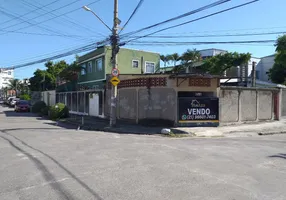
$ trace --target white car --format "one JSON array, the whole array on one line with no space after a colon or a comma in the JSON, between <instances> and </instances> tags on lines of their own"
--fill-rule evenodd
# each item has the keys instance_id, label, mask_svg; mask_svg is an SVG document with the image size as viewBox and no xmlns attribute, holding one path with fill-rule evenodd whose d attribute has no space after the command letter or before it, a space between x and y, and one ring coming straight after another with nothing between
<instances>
[{"instance_id":1,"label":"white car","mask_svg":"<svg viewBox=\"0 0 286 200\"><path fill-rule=\"evenodd\" d=\"M12 107L16 105L16 103L21 99L17 98L15 98L11 100L10 103L11 108Z\"/></svg>"},{"instance_id":2,"label":"white car","mask_svg":"<svg viewBox=\"0 0 286 200\"><path fill-rule=\"evenodd\" d=\"M17 97L13 96L12 97L8 97L6 101L6 104L9 105L10 105L10 102L15 98Z\"/></svg>"}]
</instances>

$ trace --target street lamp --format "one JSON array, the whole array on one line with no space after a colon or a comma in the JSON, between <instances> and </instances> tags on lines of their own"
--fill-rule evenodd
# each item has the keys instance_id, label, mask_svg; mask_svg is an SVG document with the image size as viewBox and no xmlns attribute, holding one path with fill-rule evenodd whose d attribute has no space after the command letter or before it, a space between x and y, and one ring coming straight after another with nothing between
<instances>
[{"instance_id":1,"label":"street lamp","mask_svg":"<svg viewBox=\"0 0 286 200\"><path fill-rule=\"evenodd\" d=\"M112 29L105 23L103 21L100 17L88 7L87 6L83 6L83 10L84 9L87 11L91 12L112 32L112 37L111 35L109 40L110 40L112 48L112 67L113 69L117 69L117 55L119 50L118 39L119 41L118 30L118 25L120 24L120 20L118 18L118 0L114 0L114 10L113 27ZM111 89L111 98L110 117L110 125L111 127L115 125L116 125L116 106L117 90L117 86L113 86Z\"/></svg>"},{"instance_id":2,"label":"street lamp","mask_svg":"<svg viewBox=\"0 0 286 200\"><path fill-rule=\"evenodd\" d=\"M98 18L112 33L112 30L99 16L93 11L88 7L86 6L81 7L85 10L90 12Z\"/></svg>"}]
</instances>

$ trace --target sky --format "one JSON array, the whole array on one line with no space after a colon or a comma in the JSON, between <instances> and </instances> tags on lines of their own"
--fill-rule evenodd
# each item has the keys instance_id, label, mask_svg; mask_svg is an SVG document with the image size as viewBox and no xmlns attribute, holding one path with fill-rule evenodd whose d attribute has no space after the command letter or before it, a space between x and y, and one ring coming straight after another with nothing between
<instances>
[{"instance_id":1,"label":"sky","mask_svg":"<svg viewBox=\"0 0 286 200\"><path fill-rule=\"evenodd\" d=\"M0 0L0 67L9 67L37 60L69 51L79 47L103 40L110 35L110 31L90 12L85 11L81 6L88 5L111 28L113 21L113 0L20 0ZM154 36L188 36L188 38L145 38L138 41L203 42L242 41L267 40L276 40L280 34L237 36L238 34L261 33L286 32L286 26L284 22L286 15L285 8L286 0L260 0L255 3L172 29L155 34ZM123 31L122 34L140 29L188 12L217 1L218 0L144 0L142 5ZM155 52L162 54L182 53L188 49L205 49L214 48L227 50L233 52L250 53L255 57L267 56L275 53L274 43L252 44L225 44L191 45L143 45L131 44L125 47ZM252 0L232 0L216 7L215 7L137 34L137 36L142 36L157 30L188 21L247 2ZM119 0L119 18L122 22L121 27L125 23L140 0ZM36 69L44 69L44 62L14 70L16 79L30 78ZM70 62L74 60L75 54L61 59ZM229 34L233 36L224 36Z\"/></svg>"}]
</instances>

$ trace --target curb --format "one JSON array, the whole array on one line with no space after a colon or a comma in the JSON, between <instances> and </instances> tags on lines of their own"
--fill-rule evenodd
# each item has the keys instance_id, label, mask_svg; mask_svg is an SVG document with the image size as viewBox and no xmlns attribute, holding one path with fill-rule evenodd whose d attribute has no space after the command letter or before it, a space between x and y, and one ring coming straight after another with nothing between
<instances>
[{"instance_id":1,"label":"curb","mask_svg":"<svg viewBox=\"0 0 286 200\"><path fill-rule=\"evenodd\" d=\"M262 136L271 135L282 134L286 134L286 131L273 131L269 132L259 132L258 135Z\"/></svg>"},{"instance_id":2,"label":"curb","mask_svg":"<svg viewBox=\"0 0 286 200\"><path fill-rule=\"evenodd\" d=\"M101 128L85 125L80 125L77 123L69 121L60 121L61 123L74 125L78 127L78 130L91 130L95 131L108 132L122 134L129 134L146 135L157 135L161 133L151 133L141 132L136 132L128 130L121 130L120 128L116 128L106 127Z\"/></svg>"}]
</instances>

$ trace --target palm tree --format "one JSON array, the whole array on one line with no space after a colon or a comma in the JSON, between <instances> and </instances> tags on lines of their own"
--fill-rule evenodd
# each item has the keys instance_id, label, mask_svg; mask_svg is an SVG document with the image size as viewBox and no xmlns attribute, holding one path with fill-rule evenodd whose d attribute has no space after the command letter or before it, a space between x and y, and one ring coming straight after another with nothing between
<instances>
[{"instance_id":1,"label":"palm tree","mask_svg":"<svg viewBox=\"0 0 286 200\"><path fill-rule=\"evenodd\" d=\"M17 97L18 91L19 87L20 89L20 84L21 84L19 79L10 79L8 83L7 88L10 90L14 90L16 94Z\"/></svg>"},{"instance_id":2,"label":"palm tree","mask_svg":"<svg viewBox=\"0 0 286 200\"><path fill-rule=\"evenodd\" d=\"M182 62L182 63L188 71L191 67L192 70L194 64L197 62L201 61L201 56L200 52L195 49L191 50L189 49L184 53L183 54L181 58Z\"/></svg>"},{"instance_id":3,"label":"palm tree","mask_svg":"<svg viewBox=\"0 0 286 200\"><path fill-rule=\"evenodd\" d=\"M173 55L169 54L167 55L166 56L166 61L169 65L169 62L174 60Z\"/></svg>"},{"instance_id":4,"label":"palm tree","mask_svg":"<svg viewBox=\"0 0 286 200\"><path fill-rule=\"evenodd\" d=\"M166 67L167 61L167 57L164 55L160 55L160 60L163 61L164 65L164 67Z\"/></svg>"},{"instance_id":5,"label":"palm tree","mask_svg":"<svg viewBox=\"0 0 286 200\"><path fill-rule=\"evenodd\" d=\"M175 68L176 64L180 59L180 55L177 53L173 53L175 54L172 54L173 62L174 62L174 66Z\"/></svg>"}]
</instances>

